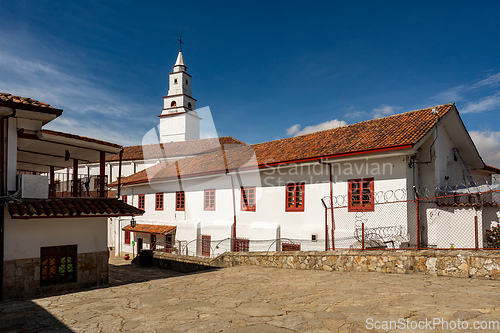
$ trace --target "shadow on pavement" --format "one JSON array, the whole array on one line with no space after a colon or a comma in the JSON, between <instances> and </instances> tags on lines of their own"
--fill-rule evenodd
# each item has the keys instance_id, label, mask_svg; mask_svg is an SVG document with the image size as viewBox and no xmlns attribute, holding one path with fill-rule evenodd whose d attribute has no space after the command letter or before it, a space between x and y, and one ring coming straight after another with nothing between
<instances>
[{"instance_id":1,"label":"shadow on pavement","mask_svg":"<svg viewBox=\"0 0 500 333\"><path fill-rule=\"evenodd\" d=\"M126 284L133 283L143 282L152 280L183 276L195 274L203 274L201 273L217 270L217 268L209 269L203 271L184 273L152 266L141 266L136 263L131 263L131 261L126 261L119 257L109 259L109 285L99 287L97 288L105 287L109 287Z\"/></svg>"},{"instance_id":2,"label":"shadow on pavement","mask_svg":"<svg viewBox=\"0 0 500 333\"><path fill-rule=\"evenodd\" d=\"M74 332L66 326L48 311L31 300L19 300L17 301L8 301L0 302L0 333L9 332L18 332L22 333L29 332ZM138 283L152 280L183 276L194 274L199 274L216 270L216 268L204 271L189 273L182 273L155 267L145 267L126 261L122 258L111 258L109 262L109 284L86 289L77 290L54 294L35 297L32 299L50 297L54 296L104 288L133 283Z\"/></svg>"},{"instance_id":3,"label":"shadow on pavement","mask_svg":"<svg viewBox=\"0 0 500 333\"><path fill-rule=\"evenodd\" d=\"M0 303L0 332L18 332L22 333L29 332L52 332L59 333L74 332L42 307L29 300L24 300L22 301L15 301Z\"/></svg>"}]
</instances>

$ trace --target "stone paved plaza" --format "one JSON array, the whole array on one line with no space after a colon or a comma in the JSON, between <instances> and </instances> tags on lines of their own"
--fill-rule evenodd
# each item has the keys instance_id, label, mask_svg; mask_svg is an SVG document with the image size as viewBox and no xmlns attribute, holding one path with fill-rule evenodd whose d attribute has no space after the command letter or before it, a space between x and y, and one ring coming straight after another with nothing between
<instances>
[{"instance_id":1,"label":"stone paved plaza","mask_svg":"<svg viewBox=\"0 0 500 333\"><path fill-rule=\"evenodd\" d=\"M500 321L500 298L498 294L498 280L435 277L423 275L404 275L373 273L344 273L319 271L248 267L236 267L191 274L183 274L156 268L139 267L119 259L113 259L110 266L111 282L108 287L31 300L0 303L0 332L231 332L366 332L366 318L383 321L405 318L415 322L436 317L451 321L468 320L471 326L474 321ZM385 332L390 330L373 328L372 332ZM415 330L422 332L435 330Z\"/></svg>"}]
</instances>

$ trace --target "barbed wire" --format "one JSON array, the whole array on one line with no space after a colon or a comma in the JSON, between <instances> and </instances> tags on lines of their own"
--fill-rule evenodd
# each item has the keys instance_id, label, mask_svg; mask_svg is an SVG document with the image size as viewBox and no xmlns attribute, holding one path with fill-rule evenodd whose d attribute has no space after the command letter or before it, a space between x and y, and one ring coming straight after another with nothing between
<instances>
[{"instance_id":1,"label":"barbed wire","mask_svg":"<svg viewBox=\"0 0 500 333\"><path fill-rule=\"evenodd\" d=\"M410 201L464 197L463 202L480 203L479 196L483 196L482 201L488 203L500 203L500 184L490 184L485 178L472 183L459 183L454 185L446 184L438 185L434 187L415 187L392 189L374 192L372 196L374 204L379 204ZM344 208L349 206L349 194L341 194L339 195L334 195L330 201L330 196L324 196L321 200L325 208L330 208L332 202L334 208ZM468 196L475 196L476 201L466 197ZM492 195L498 192L498 198Z\"/></svg>"}]
</instances>

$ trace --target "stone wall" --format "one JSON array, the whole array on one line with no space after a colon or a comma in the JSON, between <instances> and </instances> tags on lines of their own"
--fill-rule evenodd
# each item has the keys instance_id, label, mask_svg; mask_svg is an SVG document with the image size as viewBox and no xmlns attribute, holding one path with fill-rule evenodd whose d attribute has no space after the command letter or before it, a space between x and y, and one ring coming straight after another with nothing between
<instances>
[{"instance_id":1,"label":"stone wall","mask_svg":"<svg viewBox=\"0 0 500 333\"><path fill-rule=\"evenodd\" d=\"M85 288L108 284L108 251L103 252L83 253L78 253L77 282L46 286L40 286L40 258L23 259L6 261L4 263L4 283L3 294L5 300L21 298L26 298L35 296Z\"/></svg>"},{"instance_id":2,"label":"stone wall","mask_svg":"<svg viewBox=\"0 0 500 333\"><path fill-rule=\"evenodd\" d=\"M264 267L272 267L302 269L313 269L331 271L347 271L376 272L406 274L426 274L438 276L466 277L500 279L500 250L478 250L467 251L459 250L405 250L383 251L370 250L365 251L295 252L264 252L226 253L212 260L212 265L220 267L229 267L241 265L252 265Z\"/></svg>"},{"instance_id":3,"label":"stone wall","mask_svg":"<svg viewBox=\"0 0 500 333\"><path fill-rule=\"evenodd\" d=\"M169 253L159 252L154 252L152 264L155 266L176 271L186 273L200 271L209 269L213 269L217 267L213 263L213 259L205 257L188 256L184 255L178 255Z\"/></svg>"}]
</instances>

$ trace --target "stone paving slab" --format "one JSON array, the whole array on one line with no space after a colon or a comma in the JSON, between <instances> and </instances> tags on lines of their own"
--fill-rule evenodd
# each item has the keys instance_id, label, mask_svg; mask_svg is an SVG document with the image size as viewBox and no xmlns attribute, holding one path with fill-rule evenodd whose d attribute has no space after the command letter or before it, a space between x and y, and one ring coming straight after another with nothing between
<instances>
[{"instance_id":1,"label":"stone paving slab","mask_svg":"<svg viewBox=\"0 0 500 333\"><path fill-rule=\"evenodd\" d=\"M247 332L389 332L389 329L367 330L366 325L367 318L383 321L405 318L411 321L439 318L447 320L467 320L471 328L474 321L489 320L500 321L500 299L498 292L499 282L490 280L437 277L421 275L405 275L352 272L334 272L251 267L237 267L186 274L155 268L139 267L115 258L110 265L110 287L23 301L0 303L0 332ZM418 330L418 332L454 331L455 330L431 330ZM391 330L400 332L409 330Z\"/></svg>"}]
</instances>

